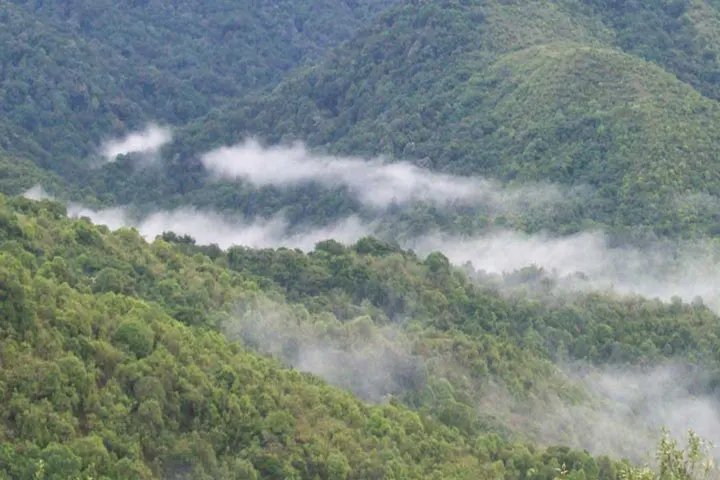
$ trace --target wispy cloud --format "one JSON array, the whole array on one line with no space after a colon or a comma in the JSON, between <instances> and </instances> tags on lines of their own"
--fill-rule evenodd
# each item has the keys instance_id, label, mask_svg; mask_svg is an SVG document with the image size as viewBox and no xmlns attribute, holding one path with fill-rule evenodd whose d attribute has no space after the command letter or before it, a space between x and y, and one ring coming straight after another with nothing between
<instances>
[{"instance_id":1,"label":"wispy cloud","mask_svg":"<svg viewBox=\"0 0 720 480\"><path fill-rule=\"evenodd\" d=\"M247 346L263 353L275 356L296 369L312 373L337 386L348 389L367 401L380 402L388 396L400 394L413 381L420 383L423 373L421 359L410 352L411 344L405 336L393 326L376 328L369 316L361 316L344 323L331 316L325 316L325 323L298 322L287 305L274 305L266 300L254 298L252 305L238 305L239 314L231 318L222 327L231 340L242 340Z\"/></svg>"},{"instance_id":2,"label":"wispy cloud","mask_svg":"<svg viewBox=\"0 0 720 480\"><path fill-rule=\"evenodd\" d=\"M123 137L110 140L104 143L101 148L101 153L108 161L112 161L119 155L123 155L131 153L140 153L151 154L155 153L164 145L172 141L172 132L170 128L165 127L161 127L155 124L149 124L144 130L137 132L133 132Z\"/></svg>"},{"instance_id":3,"label":"wispy cloud","mask_svg":"<svg viewBox=\"0 0 720 480\"><path fill-rule=\"evenodd\" d=\"M39 201L42 200L54 200L53 196L46 192L41 185L35 185L20 195L31 200Z\"/></svg>"},{"instance_id":4,"label":"wispy cloud","mask_svg":"<svg viewBox=\"0 0 720 480\"><path fill-rule=\"evenodd\" d=\"M148 241L165 232L172 232L182 235L190 235L201 245L215 244L225 249L235 245L241 245L254 248L270 248L285 247L311 251L318 242L332 238L342 243L351 243L371 232L371 228L364 224L359 218L351 217L322 228L290 229L287 220L281 215L268 219L249 220L242 218L234 218L187 208L170 211L155 212L143 218L138 219L128 214L127 210L120 208L98 210L72 205L68 207L68 214L76 217L83 216L88 217L95 223L106 225L112 229L128 226L136 228Z\"/></svg>"},{"instance_id":5,"label":"wispy cloud","mask_svg":"<svg viewBox=\"0 0 720 480\"><path fill-rule=\"evenodd\" d=\"M711 245L703 242L683 243L648 244L643 248L627 247L611 247L607 236L601 231L585 232L570 236L554 237L546 234L530 235L515 231L498 231L484 236L461 238L439 234L426 236L409 241L404 245L424 254L434 251L442 251L454 264L461 265L470 262L475 269L496 274L510 273L529 266L537 266L561 278L582 272L584 280L566 281L563 285L571 289L608 290L623 294L635 294L667 301L676 295L688 302L698 296L702 297L708 306L720 312L720 259L714 252Z\"/></svg>"},{"instance_id":6,"label":"wispy cloud","mask_svg":"<svg viewBox=\"0 0 720 480\"><path fill-rule=\"evenodd\" d=\"M592 231L561 237L544 234L529 235L521 232L505 230L472 237L457 237L438 233L412 238L397 239L401 246L412 249L423 256L435 251L443 252L456 266L471 263L476 270L498 275L507 274L532 266L543 268L548 274L560 277L571 277L578 272L584 274L583 278L563 279L557 287L567 291L609 290L621 294L635 294L667 301L677 295L687 302L700 295L708 306L720 313L720 254L716 254L711 245L700 242L684 243L648 244L643 248L611 246L607 236L602 231ZM236 217L188 208L171 211L159 211L138 219L122 207L100 210L94 210L78 205L70 204L67 209L70 216L87 216L96 223L105 224L114 229L123 226L133 226L150 240L166 231L192 236L200 244L216 244L223 248L238 245L260 248L287 247L310 251L318 241L332 239L348 245L367 235L384 236L379 223L366 222L354 216L323 227L291 228L282 213L269 219ZM24 195L36 199L50 197L37 185Z\"/></svg>"},{"instance_id":7,"label":"wispy cloud","mask_svg":"<svg viewBox=\"0 0 720 480\"><path fill-rule=\"evenodd\" d=\"M720 313L720 262L705 244L650 245L644 249L625 247L610 247L606 236L601 232L587 232L565 237L552 237L548 235L529 235L514 231L500 231L482 236L465 238L431 235L401 241L401 246L412 249L423 256L435 251L443 252L455 265L462 265L471 262L475 269L492 274L508 274L530 266L542 267L547 273L564 279L557 287L566 291L610 291L620 294L632 294L669 301L676 295L688 303L699 295L709 307ZM351 217L322 228L305 228L290 230L284 217L279 215L269 219L248 219L223 216L215 213L186 209L154 213L140 220L133 219L121 208L94 211L71 205L68 212L74 216L83 215L114 228L126 225L135 226L148 240L167 231L193 236L199 244L216 243L222 248L238 245L260 248L289 247L311 252L317 242L330 238L348 245L367 235L382 235L375 224L366 223L357 217ZM581 280L572 276L578 273L584 274Z\"/></svg>"},{"instance_id":8,"label":"wispy cloud","mask_svg":"<svg viewBox=\"0 0 720 480\"><path fill-rule=\"evenodd\" d=\"M648 367L591 367L587 365L565 365L555 369L546 380L552 380L542 390L521 398L509 394L500 377L476 377L445 353L424 347L422 356L414 351L412 338L396 325L374 326L368 316L341 322L331 315L300 322L289 306L274 304L263 298L254 299L238 306L238 313L224 322L223 329L231 340L240 340L248 347L280 359L293 368L315 374L332 384L350 390L367 401L381 402L391 395L402 395L409 391L429 393L442 377L460 382L465 393L474 392L463 400L484 416L495 417L515 429L517 434L545 446L562 444L589 451L595 455L607 454L615 458L628 458L637 462L650 462L662 427L668 428L673 437L681 438L689 428L715 443L720 441L720 407L710 387L710 376L700 368L673 361ZM548 385L571 390L583 398L579 401L562 396Z\"/></svg>"},{"instance_id":9,"label":"wispy cloud","mask_svg":"<svg viewBox=\"0 0 720 480\"><path fill-rule=\"evenodd\" d=\"M672 436L682 441L688 429L692 429L703 438L717 445L720 440L720 406L710 386L710 378L705 370L675 361L670 361L658 365L632 368L607 366L597 369L569 369L570 378L584 387L590 394L590 401L581 404L571 405L556 398L543 403L537 402L527 406L529 415L536 427L535 436L546 444L562 443L586 449L596 455L605 454L618 458L628 458L637 462L653 462L654 449L662 427L667 428ZM719 455L719 451L715 449L712 454Z\"/></svg>"},{"instance_id":10,"label":"wispy cloud","mask_svg":"<svg viewBox=\"0 0 720 480\"><path fill-rule=\"evenodd\" d=\"M372 234L375 227L354 216L320 228L290 228L289 223L281 213L267 220L262 218L248 219L243 217L224 215L187 207L169 211L158 211L143 217L135 216L127 207L115 207L103 209L96 209L70 202L67 206L68 217L87 217L94 223L107 226L113 230L124 227L135 227L146 239L151 240L165 232L173 232L180 235L191 235L199 245L215 244L225 249L235 245L241 245L254 248L273 248L282 247L297 248L304 251L311 251L318 242L330 239L343 243L351 243L366 235ZM57 200L37 184L22 194L26 198L34 200Z\"/></svg>"},{"instance_id":11,"label":"wispy cloud","mask_svg":"<svg viewBox=\"0 0 720 480\"><path fill-rule=\"evenodd\" d=\"M275 185L279 187L315 182L331 187L347 187L362 203L375 208L384 208L393 203L401 204L416 200L430 201L441 204L450 202L475 205L485 204L499 211L505 211L527 205L550 205L565 200L559 187L539 184L516 187L503 187L497 182L478 177L456 176L432 172L407 162L387 163L382 159L367 159L348 157L322 156L309 152L303 144L298 143L292 146L263 147L257 140L250 139L237 146L219 148L202 156L203 165L217 177L245 180L259 186Z\"/></svg>"}]
</instances>

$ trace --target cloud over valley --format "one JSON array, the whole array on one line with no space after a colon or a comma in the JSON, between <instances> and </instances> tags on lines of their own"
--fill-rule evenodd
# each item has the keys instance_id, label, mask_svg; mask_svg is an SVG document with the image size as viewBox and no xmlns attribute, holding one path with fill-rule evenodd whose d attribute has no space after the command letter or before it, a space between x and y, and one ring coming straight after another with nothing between
<instances>
[{"instance_id":1,"label":"cloud over valley","mask_svg":"<svg viewBox=\"0 0 720 480\"><path fill-rule=\"evenodd\" d=\"M158 126L157 124L151 123L146 126L142 131L132 132L123 137L112 139L107 141L101 146L100 151L101 155L108 161L112 161L119 155L124 155L132 153L139 153L151 155L159 151L160 148L171 142L173 138L172 131L170 128Z\"/></svg>"},{"instance_id":2,"label":"cloud over valley","mask_svg":"<svg viewBox=\"0 0 720 480\"><path fill-rule=\"evenodd\" d=\"M469 205L484 204L499 212L514 210L527 205L551 205L565 201L561 187L550 185L525 185L521 187L503 187L497 182L480 177L459 176L433 172L408 162L387 163L382 159L367 159L313 154L303 145L264 147L256 140L250 139L238 145L216 149L203 155L201 160L208 171L218 178L245 180L257 186L292 186L305 183L315 182L328 187L345 187L364 204L372 208L383 209L392 204L400 205L419 200L442 204L453 203Z\"/></svg>"},{"instance_id":3,"label":"cloud over valley","mask_svg":"<svg viewBox=\"0 0 720 480\"><path fill-rule=\"evenodd\" d=\"M85 217L114 229L134 226L148 241L167 231L193 237L198 244L216 244L225 249L237 244L257 248L291 247L310 252L318 241L332 239L348 245L369 234L397 242L423 256L439 250L456 266L472 264L477 281L493 282L512 291L512 273L534 265L554 279L553 293L572 295L579 291L610 291L671 301L676 295L689 302L699 295L709 307L720 313L720 257L711 244L682 242L649 243L643 247L615 246L602 230L591 230L572 235L530 234L506 228L492 228L480 235L462 236L433 232L393 239L387 232L382 210L391 205L407 206L418 200L438 204L485 205L498 214L540 205L551 209L567 200L566 191L553 185L503 186L491 180L434 173L411 164L315 155L299 144L289 147L264 147L252 139L236 146L217 149L202 156L203 165L217 178L244 180L258 186L288 187L313 182L329 187L343 187L376 213L376 217L350 216L320 226L292 225L281 212L269 218L234 216L192 207L155 211L140 217L129 207L94 209L79 204L67 204L68 216ZM663 423L676 433L691 426L712 440L719 440L720 416L716 399L705 393L695 394L698 379L676 364L653 366L645 371L597 369L588 373L572 365L563 372L572 382L583 386L592 395L593 405L571 405L557 398L515 405L498 387L496 403L477 398L477 405L511 423L520 416L533 421L527 426L537 440L565 443L597 452L640 459L654 442L657 428ZM411 342L391 328L385 328L380 335L366 335L359 344L342 347L338 342L347 328L355 328L354 335L365 336L367 319L360 318L350 326L339 323L308 328L298 326L272 308L243 311L228 328L229 334L264 353L278 356L297 369L314 373L369 400L376 402L418 380L426 364L412 352ZM151 125L147 130L103 146L106 157L134 151L153 152L172 139L170 132ZM32 199L52 198L38 185L23 194Z\"/></svg>"},{"instance_id":4,"label":"cloud over valley","mask_svg":"<svg viewBox=\"0 0 720 480\"><path fill-rule=\"evenodd\" d=\"M710 307L720 313L720 254L707 243L679 243L649 244L643 248L611 246L608 237L601 231L589 231L569 236L533 235L511 230L497 229L478 236L454 236L438 232L400 238L389 237L381 220L371 221L352 216L318 227L307 226L291 227L282 213L270 218L246 218L186 207L170 211L157 211L142 217L134 216L128 208L118 207L97 210L71 203L67 208L70 216L85 216L97 223L108 225L112 229L128 226L134 227L149 240L167 231L191 236L200 244L216 244L222 248L238 245L260 248L290 247L310 252L317 242L330 238L348 245L369 234L397 242L404 248L411 248L423 257L434 251L443 252L455 266L471 263L475 270L499 276L534 266L559 279L554 288L567 291L599 290L657 298L668 302L676 295L688 303L698 296ZM37 186L24 193L27 197L36 199L49 197Z\"/></svg>"}]
</instances>

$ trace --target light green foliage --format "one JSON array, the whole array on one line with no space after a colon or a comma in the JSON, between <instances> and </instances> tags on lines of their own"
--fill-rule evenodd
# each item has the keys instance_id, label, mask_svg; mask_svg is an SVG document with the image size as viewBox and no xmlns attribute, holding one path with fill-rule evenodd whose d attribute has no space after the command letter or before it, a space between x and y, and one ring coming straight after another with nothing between
<instances>
[{"instance_id":1,"label":"light green foliage","mask_svg":"<svg viewBox=\"0 0 720 480\"><path fill-rule=\"evenodd\" d=\"M688 440L686 448L680 448L676 440L671 440L668 432L664 431L657 450L657 464L656 468L625 466L619 473L619 479L625 480L706 480L718 478L718 473L712 460L711 445L699 438L691 429L688 433Z\"/></svg>"},{"instance_id":2,"label":"light green foliage","mask_svg":"<svg viewBox=\"0 0 720 480\"><path fill-rule=\"evenodd\" d=\"M636 346L649 340L660 347L670 343L676 355L710 356L715 351L717 318L704 308L590 295L579 303L551 305L505 297L455 271L440 253L422 263L412 254L368 238L349 248L327 241L310 254L286 250L250 250L238 247L225 252L170 235L149 244L128 228L112 233L85 220L66 220L55 203L0 198L3 242L0 257L3 286L0 361L0 465L8 478L155 478L191 472L193 478L424 478L472 478L480 471L490 479L534 470L533 479L550 479L563 463L574 478L613 479L616 467L561 446L545 450L507 440L518 433L482 414L482 395L492 379L502 379L514 399L563 389L550 363L560 336L570 355L596 363L652 361ZM366 351L395 359L394 399L382 406L369 406L347 393L230 343L216 330L250 307L260 316L268 306L284 321L286 337L275 338L279 345L325 334L330 346L355 355ZM97 273L112 267L134 287L127 293L94 290ZM413 317L414 321L392 334L392 323L398 317ZM397 360L417 358L428 368L419 371ZM186 303L188 298L205 298L200 309ZM581 401L582 395L570 389L561 394ZM352 382L371 372L359 371ZM433 303L445 297L442 309Z\"/></svg>"},{"instance_id":3,"label":"light green foliage","mask_svg":"<svg viewBox=\"0 0 720 480\"><path fill-rule=\"evenodd\" d=\"M486 453L476 452L473 443L480 431L468 434L441 423L427 412L413 413L396 401L386 406L371 406L314 378L285 368L224 340L211 318L242 300L255 301L281 293L272 278L227 269L225 253L214 262L197 247L170 244L160 239L149 245L128 229L113 233L82 220L66 220L54 213L53 203L16 199L7 204L1 196L3 245L0 255L3 315L0 324L0 478L171 478L189 474L194 478L393 478L422 478L431 474L451 478L467 478L484 465ZM109 268L133 278L131 294L94 290L97 274ZM187 318L188 327L167 314L188 314L183 301L195 288L204 290L207 303L200 318ZM366 314L346 324L346 333L360 342L372 341L376 333L372 317ZM39 252L33 263L23 266L22 251ZM532 463L544 463L540 453L532 454ZM503 443L493 448L515 449L515 445ZM265 284L267 293L258 292L257 283Z\"/></svg>"}]
</instances>

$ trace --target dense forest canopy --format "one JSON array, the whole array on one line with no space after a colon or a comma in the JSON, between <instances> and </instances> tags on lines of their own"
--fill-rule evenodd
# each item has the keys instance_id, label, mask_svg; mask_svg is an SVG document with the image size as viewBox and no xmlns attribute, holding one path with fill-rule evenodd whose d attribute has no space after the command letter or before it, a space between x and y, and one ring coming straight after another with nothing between
<instances>
[{"instance_id":1,"label":"dense forest canopy","mask_svg":"<svg viewBox=\"0 0 720 480\"><path fill-rule=\"evenodd\" d=\"M706 461L718 456L702 439L720 442L720 297L715 287L720 270L720 147L720 42L720 3L713 1L481 0L105 1L11 0L0 5L0 363L0 479L311 479L693 480L718 475Z\"/></svg>"},{"instance_id":2,"label":"dense forest canopy","mask_svg":"<svg viewBox=\"0 0 720 480\"><path fill-rule=\"evenodd\" d=\"M8 44L20 50L7 60L27 67L7 70L5 150L63 175L75 184L66 194L81 200L95 199L107 204L141 204L147 208L190 204L256 216L290 209L293 217L320 222L363 211L344 192L305 185L289 189L231 181L219 188L199 158L223 144L237 144L251 134L272 145L297 140L332 154L372 156L385 155L390 161L409 161L436 171L478 175L516 185L539 180L582 189L586 194L564 213L543 219L534 213L512 224L517 228L576 233L593 223L612 230L648 229L658 235L672 237L709 236L717 230L718 173L714 130L719 112L712 84L717 69L712 38L720 28L714 4L647 2L618 5L567 0L522 2L410 2L397 4L368 21L386 3L337 4L338 12L325 5L297 6L300 21L321 21L318 13L356 16L357 34L326 33L341 45L318 40L325 53L282 76L283 68L263 67L279 80L240 87L247 74L233 73L232 85L243 90L222 97L220 87L196 88L187 70L225 76L223 68L243 68L236 62L211 63L226 54L215 52L217 44L247 59L231 42L218 42L211 29L193 33L194 24L172 29L175 13L165 23L137 33L127 48L103 33L112 11L119 10L118 30L153 22L163 7L151 2L144 7L99 9L86 12L87 18L103 28L83 29L81 21L61 22L65 13L52 2L7 4ZM83 169L110 135L143 128L149 120L169 124L178 130L153 170L135 169L131 158L94 170ZM265 28L301 35L321 35L316 29L285 28L289 20L268 7L256 11L275 21L252 19ZM232 7L218 5L216 13L185 3L179 10L198 8L198 25L220 25L210 19ZM441 214L432 221L444 229L443 219L450 215L472 224L477 215L488 215L479 209ZM156 53L165 47L163 32L172 31L179 58L194 58L193 63ZM252 49L267 43L244 27L236 40ZM308 42L268 34L276 44L300 48ZM128 56L122 52L142 42L148 50ZM425 209L412 217L418 224L433 214ZM37 33L25 47L17 43L35 28ZM67 12L73 19L86 10L80 4ZM59 59L98 58L78 65ZM48 50L47 60L36 60L34 54ZM83 81L74 86L68 83L75 75ZM265 52L257 57L264 61L275 57ZM199 53L212 48L216 56Z\"/></svg>"},{"instance_id":3,"label":"dense forest canopy","mask_svg":"<svg viewBox=\"0 0 720 480\"><path fill-rule=\"evenodd\" d=\"M705 308L591 295L579 302L549 304L503 295L492 287L474 283L437 253L422 262L413 255L368 238L348 248L332 241L321 243L311 255L289 250L220 249L194 246L190 239L169 234L148 244L130 228L111 232L84 219L68 220L62 204L19 199L2 201L2 368L4 467L9 479L44 473L49 478L70 478L79 474L129 478L190 474L195 478L297 477L302 478L387 478L395 470L410 478L444 475L454 478L474 478L478 474L552 479L561 464L592 478L613 478L624 466L565 449L537 450L525 443L541 410L591 400L589 392L554 367L551 359L585 359L594 365L649 365L671 357L714 364L718 341L717 317ZM371 401L376 394L393 396L384 407L370 407L318 380L247 351L248 347L311 371ZM308 355L345 358L334 372L311 366ZM515 406L508 417L492 405L500 384ZM694 375L694 394L711 394L718 379ZM598 426L571 424L557 434L580 438L574 429ZM633 423L634 435L658 425ZM218 331L247 345L228 344Z\"/></svg>"},{"instance_id":4,"label":"dense forest canopy","mask_svg":"<svg viewBox=\"0 0 720 480\"><path fill-rule=\"evenodd\" d=\"M0 144L10 151L26 155L43 167L70 177L77 175L98 142L108 136L142 126L143 122L151 120L179 125L199 117L224 102L244 95L256 88L273 84L291 67L322 56L322 52L347 38L376 12L392 4L391 0L352 1L210 2L110 2L28 1L6 2L0 7L1 40L3 45Z\"/></svg>"}]
</instances>

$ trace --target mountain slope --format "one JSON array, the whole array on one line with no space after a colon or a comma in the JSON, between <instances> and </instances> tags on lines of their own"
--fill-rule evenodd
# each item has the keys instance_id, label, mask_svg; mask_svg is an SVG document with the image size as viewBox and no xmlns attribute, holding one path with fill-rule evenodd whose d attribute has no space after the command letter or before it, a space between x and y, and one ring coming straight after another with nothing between
<instances>
[{"instance_id":1,"label":"mountain slope","mask_svg":"<svg viewBox=\"0 0 720 480\"><path fill-rule=\"evenodd\" d=\"M260 311L268 300L291 316L289 324L319 327L332 319L326 304L343 300L324 287L309 298L306 311L298 304L279 305L278 285L292 298L309 295L306 282L287 284L284 273L298 266L306 278L321 267L328 270L328 281L361 291L380 284L387 271L376 263L398 263L397 253L382 260L383 245L369 239L355 246L360 255L328 241L310 257L286 251L222 251L192 246L188 240L170 235L149 244L128 228L112 233L83 219L67 220L59 203L0 199L0 281L2 285L0 332L0 398L0 478L251 478L478 478L530 475L537 480L553 480L560 465L582 478L613 480L620 465L563 447L542 450L504 440L473 420L472 392L460 390L463 378L429 379L418 396L422 403L437 399L432 409L409 410L394 399L381 406L370 406L310 375L290 370L235 343L229 344L215 329L215 321L244 306ZM537 352L523 352L495 335L461 337L415 327L412 331L427 338L420 347L473 362L478 373L487 367L504 376L518 367L536 375L519 386L545 381L547 370ZM379 334L380 326L362 319L335 321L335 334L358 346ZM427 262L431 278L407 277L411 290L437 288L448 283L439 257ZM441 306L429 291L421 295L430 313ZM349 316L363 307L347 303L344 308ZM405 260L409 268L426 269L410 257ZM365 285L358 275L363 267L371 276ZM364 370L369 382L377 381L375 372ZM475 348L488 357L468 355Z\"/></svg>"},{"instance_id":2,"label":"mountain slope","mask_svg":"<svg viewBox=\"0 0 720 480\"><path fill-rule=\"evenodd\" d=\"M18 260L3 254L3 283L11 282L12 296L4 301L0 385L3 398L0 458L0 478L43 478L152 478L237 479L262 478L346 478L352 472L355 478L383 478L395 471L412 479L436 473L464 479L481 467L470 446L449 430L441 428L427 444L421 437L426 427L416 414L392 406L368 407L349 395L229 345L218 334L191 331L152 306L114 294L97 295L85 294L19 267ZM11 302L20 304L20 310L7 311Z\"/></svg>"},{"instance_id":3,"label":"mountain slope","mask_svg":"<svg viewBox=\"0 0 720 480\"><path fill-rule=\"evenodd\" d=\"M241 2L216 1L211 3L188 0L169 4L153 0L143 1L103 2L75 1L71 5L58 1L31 2L18 0L12 2L53 27L95 43L105 45L122 54L128 64L135 68L151 65L160 72L170 74L205 96L209 104L244 93L248 89L266 86L278 80L285 71L296 65L321 56L324 50L346 39L376 13L393 4L393 0L369 0L330 2L321 0L265 2L249 0Z\"/></svg>"},{"instance_id":4,"label":"mountain slope","mask_svg":"<svg viewBox=\"0 0 720 480\"><path fill-rule=\"evenodd\" d=\"M720 52L720 5L716 0L703 1L677 0L673 1L655 0L644 1L632 0L620 2L613 0L592 0L585 2L602 21L616 32L614 45L627 52L658 64L685 82L689 83L704 95L716 100L720 99L720 60L718 56Z\"/></svg>"},{"instance_id":5,"label":"mountain slope","mask_svg":"<svg viewBox=\"0 0 720 480\"><path fill-rule=\"evenodd\" d=\"M586 217L610 226L648 225L660 234L685 235L714 233L718 227L717 215L707 206L720 191L718 153L718 104L658 66L621 50L613 24L586 5L568 1L526 3L470 2L423 3L397 7L315 67L299 71L264 97L256 96L208 117L178 134L178 144L169 148L164 196L181 190L198 203L202 202L203 171L194 164L193 156L222 144L240 141L244 135L257 134L272 143L300 139L334 153L371 155L386 154L393 158L413 160L432 169L460 173L478 173L515 182L540 179L592 187ZM222 208L246 208L243 199L238 205L218 204ZM695 201L706 195L708 202Z\"/></svg>"},{"instance_id":6,"label":"mountain slope","mask_svg":"<svg viewBox=\"0 0 720 480\"><path fill-rule=\"evenodd\" d=\"M0 144L8 151L31 159L43 168L60 173L81 183L88 156L95 156L101 140L141 127L147 121L181 124L198 117L223 102L246 94L254 88L274 83L291 67L321 55L323 51L349 37L359 25L390 4L391 0L365 0L357 2L322 2L313 0L305 2L194 2L83 2L4 2L0 7L0 40L4 46L0 56Z\"/></svg>"},{"instance_id":7,"label":"mountain slope","mask_svg":"<svg viewBox=\"0 0 720 480\"><path fill-rule=\"evenodd\" d=\"M83 219L66 220L64 207L56 203L13 199L2 208L2 253L10 258L4 282L8 289L20 279L28 295L41 295L44 278L61 290L45 292L45 306L78 292L77 302L58 304L67 314L44 311L37 302L8 300L4 328L10 339L24 338L42 347L47 335L36 334L34 329L61 322L69 312L99 309L107 313L71 315L107 336L116 319L105 305L115 298L133 298L141 311L148 302L156 311L197 329L219 331L249 348L277 357L288 365L314 373L368 401L379 402L390 396L468 439L493 433L507 440L524 439L545 446L561 443L640 461L655 438L658 427L674 417L644 406L645 396L631 401L632 417L610 399L596 396L580 375L561 372L552 362L576 364L605 378L604 370L641 368L638 376L656 378L661 390L685 388L714 406L710 396L717 384L718 317L700 303L689 305L597 294L558 296L545 294L556 280L532 269L515 273L499 283L480 272L470 277L452 267L441 253L423 259L368 237L347 248L333 241L321 242L310 255L288 249L258 250L236 247L225 252L214 246L195 246L190 238L167 234L149 244L129 228L112 233ZM692 369L672 378L678 383L667 387L654 368L667 362L691 362ZM71 330L62 341L72 348L85 333ZM26 312L21 318L32 326L13 324L17 311ZM633 442L614 443L632 429Z\"/></svg>"},{"instance_id":8,"label":"mountain slope","mask_svg":"<svg viewBox=\"0 0 720 480\"><path fill-rule=\"evenodd\" d=\"M67 184L64 179L38 167L34 162L8 154L0 148L0 192L10 195L19 195L40 184L44 185L49 189L55 191L62 192L66 191Z\"/></svg>"}]
</instances>

